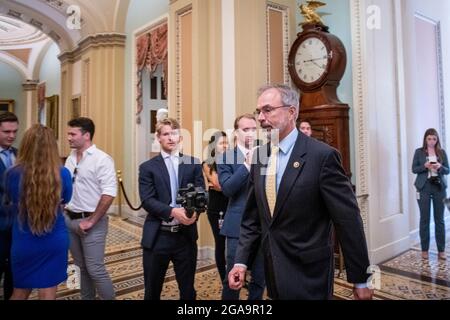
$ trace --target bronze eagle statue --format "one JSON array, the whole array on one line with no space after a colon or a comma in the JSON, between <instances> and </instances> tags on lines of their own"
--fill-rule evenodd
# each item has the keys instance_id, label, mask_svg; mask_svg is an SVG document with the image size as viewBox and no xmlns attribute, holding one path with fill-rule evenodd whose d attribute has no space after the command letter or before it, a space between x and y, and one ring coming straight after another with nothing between
<instances>
[{"instance_id":1,"label":"bronze eagle statue","mask_svg":"<svg viewBox=\"0 0 450 320\"><path fill-rule=\"evenodd\" d=\"M326 5L327 4L322 2L313 0L311 1L307 1L307 4L301 4L299 8L305 20L305 21L299 24L302 26L308 24L312 24L317 25L324 26L324 24L321 18L322 14L318 14L316 11L317 8L321 7Z\"/></svg>"}]
</instances>

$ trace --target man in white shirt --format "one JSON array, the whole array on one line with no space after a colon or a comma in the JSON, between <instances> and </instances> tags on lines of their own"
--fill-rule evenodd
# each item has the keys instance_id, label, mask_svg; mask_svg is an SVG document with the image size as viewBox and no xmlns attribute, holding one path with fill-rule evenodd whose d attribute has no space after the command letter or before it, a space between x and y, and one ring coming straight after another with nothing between
<instances>
[{"instance_id":1,"label":"man in white shirt","mask_svg":"<svg viewBox=\"0 0 450 320\"><path fill-rule=\"evenodd\" d=\"M70 248L75 264L80 267L81 275L81 299L86 300L94 300L97 292L102 300L115 300L115 295L112 282L104 263L105 245L108 228L108 219L107 212L117 194L117 183L113 159L109 155L97 148L92 141L96 129L92 119L80 117L68 122L68 139L70 146L73 150L67 159L65 165L72 174L73 190L72 199L66 207L65 216L70 236Z\"/></svg>"}]
</instances>

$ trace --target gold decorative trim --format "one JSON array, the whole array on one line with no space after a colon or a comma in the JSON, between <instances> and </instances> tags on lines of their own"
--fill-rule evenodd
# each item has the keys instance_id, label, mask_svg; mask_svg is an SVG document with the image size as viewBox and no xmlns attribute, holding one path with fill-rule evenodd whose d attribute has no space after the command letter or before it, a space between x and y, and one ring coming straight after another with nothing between
<instances>
[{"instance_id":1,"label":"gold decorative trim","mask_svg":"<svg viewBox=\"0 0 450 320\"><path fill-rule=\"evenodd\" d=\"M192 13L192 5L190 5L176 12L177 17L176 24L176 50L175 54L176 66L176 108L176 118L179 123L182 124L182 107L181 80L182 76L181 55L182 50L181 45L182 41L181 40L182 33L181 26L181 17L187 14Z\"/></svg>"},{"instance_id":2,"label":"gold decorative trim","mask_svg":"<svg viewBox=\"0 0 450 320\"><path fill-rule=\"evenodd\" d=\"M358 159L355 170L358 172L356 181L356 187L357 193L367 195L358 199L362 219L364 224L364 228L367 234L368 229L369 193L368 181L369 167L367 148L367 139L364 104L365 97L364 84L364 78L363 49L362 31L365 26L364 15L361 14L362 10L360 0L351 0L351 8L352 40L353 46L352 50L353 76L354 106L353 106L355 117L355 136L356 158Z\"/></svg>"},{"instance_id":3,"label":"gold decorative trim","mask_svg":"<svg viewBox=\"0 0 450 320\"><path fill-rule=\"evenodd\" d=\"M90 69L91 65L90 63L90 59L87 59L83 61L83 75L82 82L83 92L83 96L81 99L82 106L81 107L81 114L85 115L89 114L89 108L90 86Z\"/></svg>"},{"instance_id":4,"label":"gold decorative trim","mask_svg":"<svg viewBox=\"0 0 450 320\"><path fill-rule=\"evenodd\" d=\"M110 34L98 34L89 36L81 40L78 44L77 48L70 52L65 52L58 56L58 57L62 64L67 63L72 63L77 61L81 59L82 54L86 51L91 48L102 47L125 47L126 39L126 34L112 33Z\"/></svg>"},{"instance_id":5,"label":"gold decorative trim","mask_svg":"<svg viewBox=\"0 0 450 320\"><path fill-rule=\"evenodd\" d=\"M290 84L290 77L288 69L288 59L290 47L289 20L289 8L285 6L272 2L268 2L266 8L266 27L267 49L267 60L266 64L267 68L267 82L269 83L271 78L270 69L270 60L271 62L270 53L270 34L269 11L272 10L277 11L282 13L283 19L283 76L285 84Z\"/></svg>"}]
</instances>

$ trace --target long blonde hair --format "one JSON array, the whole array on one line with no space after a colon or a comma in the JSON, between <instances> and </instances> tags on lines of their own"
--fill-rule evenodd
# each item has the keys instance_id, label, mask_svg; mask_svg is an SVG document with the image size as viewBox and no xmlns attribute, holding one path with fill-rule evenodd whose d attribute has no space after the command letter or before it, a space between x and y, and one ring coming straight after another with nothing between
<instances>
[{"instance_id":1,"label":"long blonde hair","mask_svg":"<svg viewBox=\"0 0 450 320\"><path fill-rule=\"evenodd\" d=\"M53 131L49 128L39 124L35 124L25 132L19 151L17 161L17 165L23 167L23 175L21 183L22 192L19 202L19 214L22 222L27 221L31 231L35 235L42 235L51 231L56 220L58 206L61 198L61 184L60 169L62 164L58 153L58 149L55 137Z\"/></svg>"}]
</instances>

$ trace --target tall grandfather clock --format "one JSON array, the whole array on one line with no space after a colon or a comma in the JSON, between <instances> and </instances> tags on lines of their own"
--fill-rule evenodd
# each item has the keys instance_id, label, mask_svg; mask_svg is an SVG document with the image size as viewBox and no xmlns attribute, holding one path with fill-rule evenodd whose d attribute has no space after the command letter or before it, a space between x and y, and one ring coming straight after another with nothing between
<instances>
[{"instance_id":1,"label":"tall grandfather clock","mask_svg":"<svg viewBox=\"0 0 450 320\"><path fill-rule=\"evenodd\" d=\"M316 13L315 9L326 4L317 1L309 1L305 4L301 4L300 9L306 21L302 23L303 31L299 33L291 48L288 59L288 68L293 82L301 91L299 120L308 119L311 124L314 137L338 149L342 156L343 166L348 176L351 177L350 166L349 139L349 104L342 103L337 96L337 88L344 73L347 61L345 48L340 40L328 31L328 27L323 24L320 15Z\"/></svg>"},{"instance_id":2,"label":"tall grandfather clock","mask_svg":"<svg viewBox=\"0 0 450 320\"><path fill-rule=\"evenodd\" d=\"M299 7L306 21L302 23L303 31L299 33L291 48L288 59L288 68L293 82L300 90L300 111L299 120L306 119L311 122L312 132L314 137L334 147L340 151L342 158L342 163L348 177L351 177L349 145L349 104L342 103L337 96L337 89L345 71L347 61L345 48L339 38L330 33L328 27L323 24L319 14L314 11L325 4L318 1L308 1ZM341 274L344 267L342 251L336 239L334 251L338 259L339 274Z\"/></svg>"}]
</instances>

